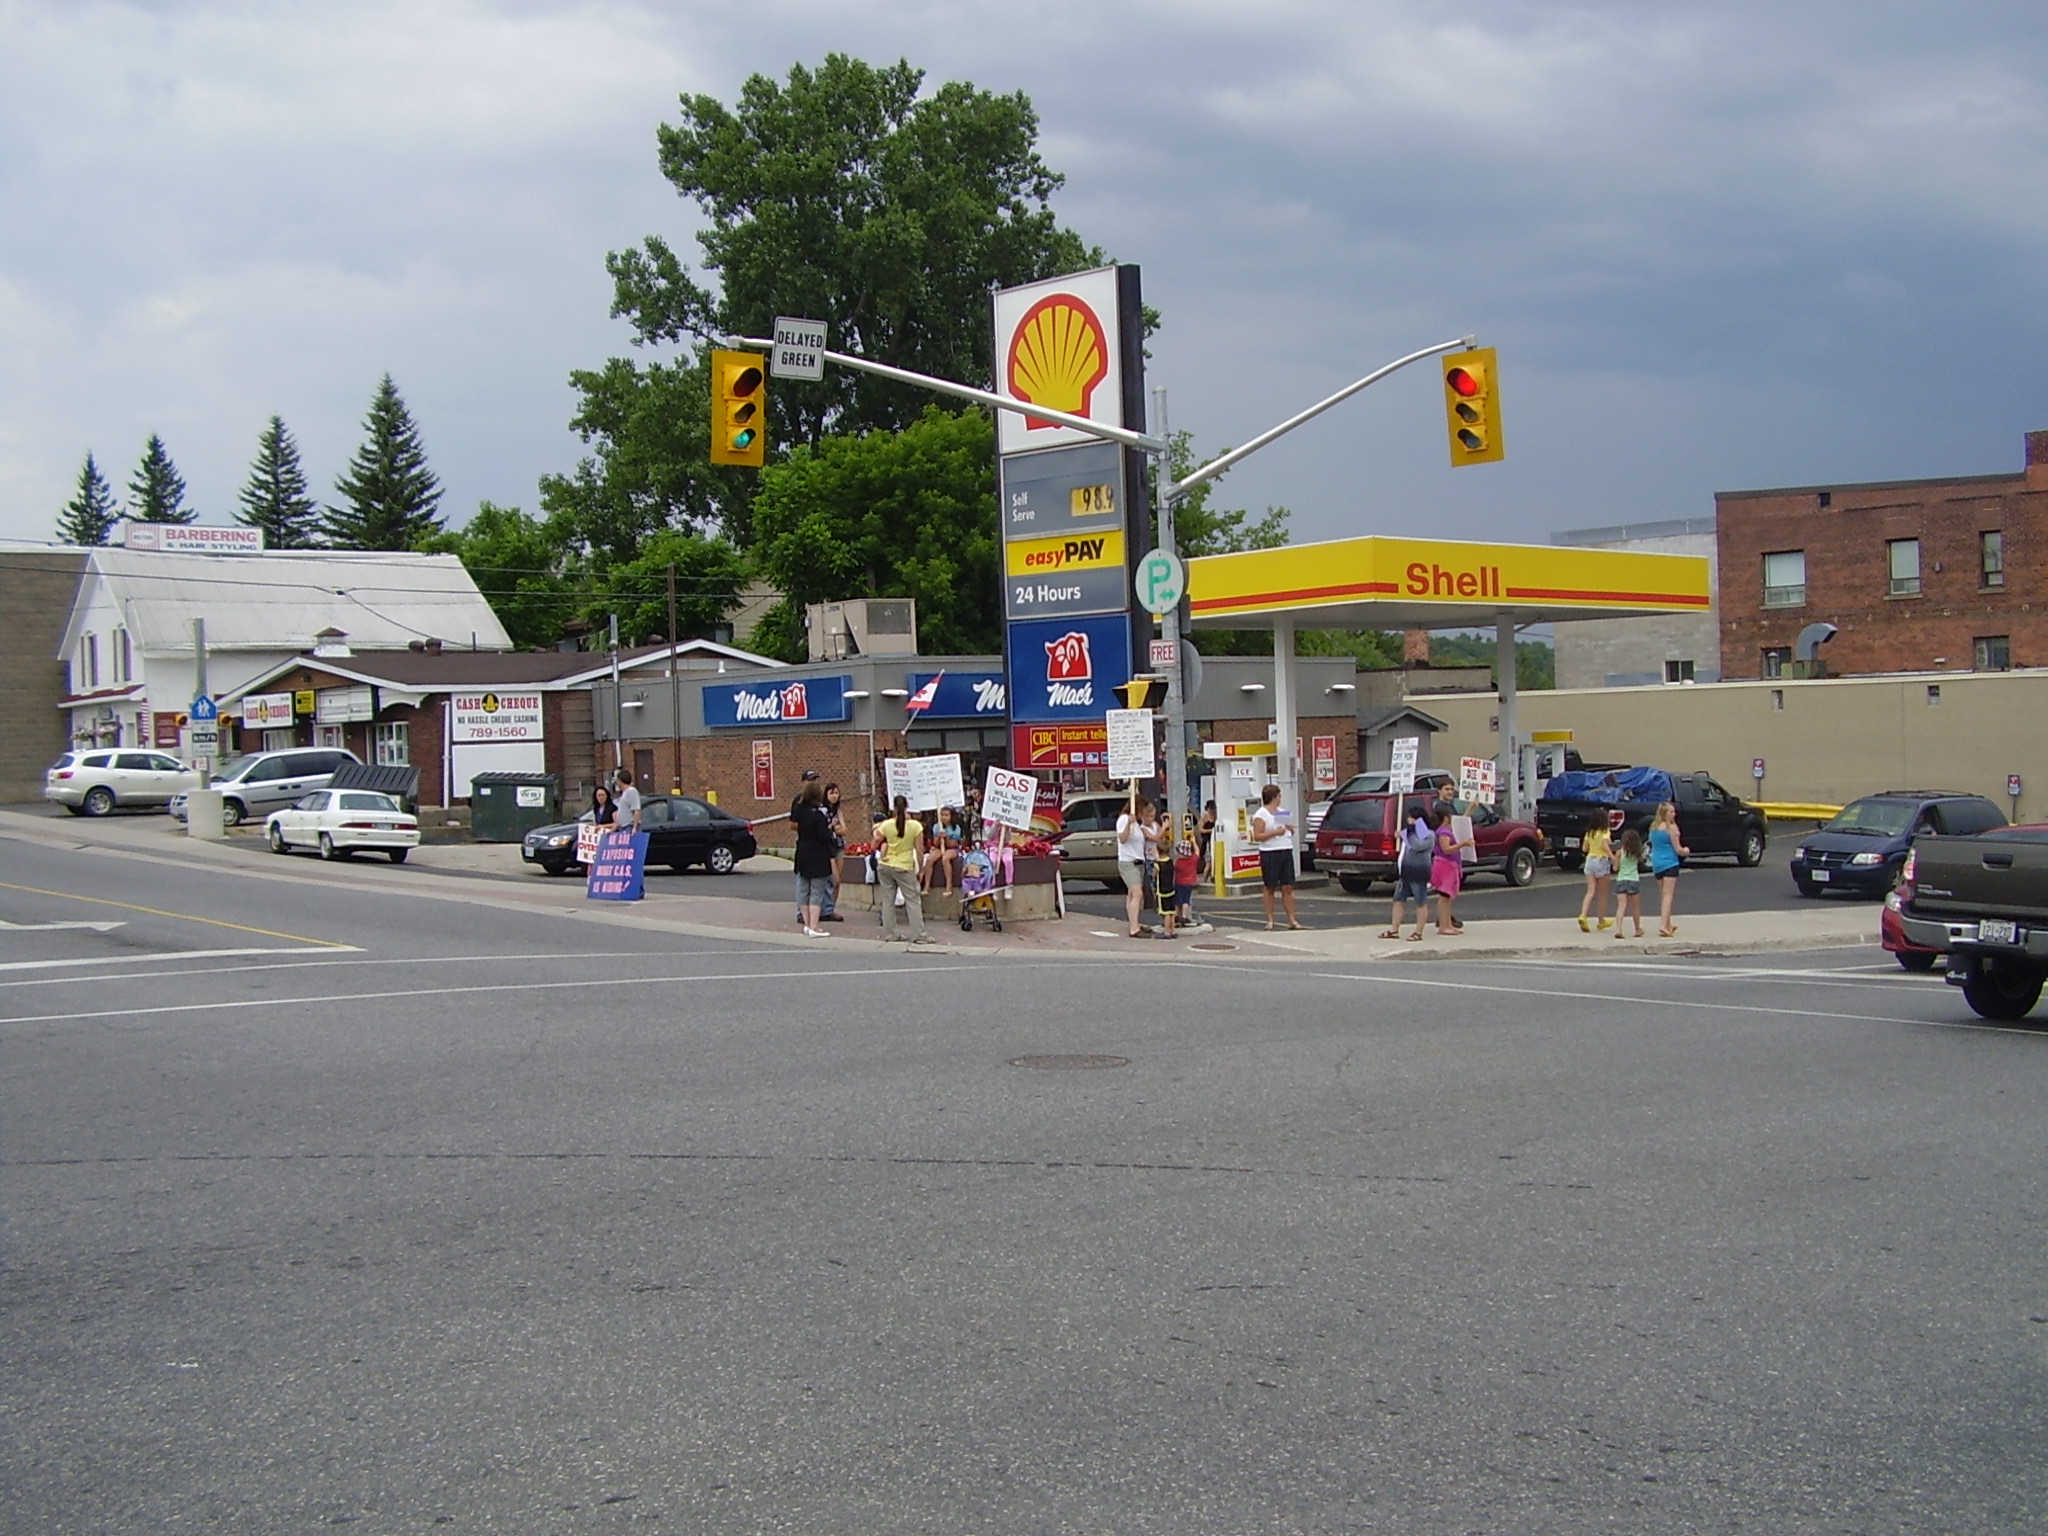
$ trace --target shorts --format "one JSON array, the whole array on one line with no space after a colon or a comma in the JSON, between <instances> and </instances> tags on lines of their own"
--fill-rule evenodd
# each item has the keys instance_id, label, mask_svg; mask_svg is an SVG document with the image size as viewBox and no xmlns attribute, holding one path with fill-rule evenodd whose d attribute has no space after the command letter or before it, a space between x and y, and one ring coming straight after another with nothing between
<instances>
[{"instance_id":1,"label":"shorts","mask_svg":"<svg viewBox=\"0 0 2048 1536\"><path fill-rule=\"evenodd\" d=\"M815 906L823 908L829 905L831 898L831 876L806 876L799 874L797 878L799 907Z\"/></svg>"},{"instance_id":2,"label":"shorts","mask_svg":"<svg viewBox=\"0 0 2048 1536\"><path fill-rule=\"evenodd\" d=\"M1609 877L1614 871L1610 860L1603 858L1588 859L1584 866L1584 874L1597 880Z\"/></svg>"},{"instance_id":3,"label":"shorts","mask_svg":"<svg viewBox=\"0 0 2048 1536\"><path fill-rule=\"evenodd\" d=\"M1443 862L1433 865L1430 883L1430 893L1441 897L1454 898L1460 893L1462 881L1462 865Z\"/></svg>"},{"instance_id":4,"label":"shorts","mask_svg":"<svg viewBox=\"0 0 2048 1536\"><path fill-rule=\"evenodd\" d=\"M1261 877L1264 888L1268 890L1277 890L1291 887L1296 884L1294 856L1292 849L1262 850L1260 856Z\"/></svg>"},{"instance_id":5,"label":"shorts","mask_svg":"<svg viewBox=\"0 0 2048 1536\"><path fill-rule=\"evenodd\" d=\"M1681 871L1681 866L1673 866L1660 870L1655 869L1651 870L1651 878L1659 880L1677 878Z\"/></svg>"},{"instance_id":6,"label":"shorts","mask_svg":"<svg viewBox=\"0 0 2048 1536\"><path fill-rule=\"evenodd\" d=\"M1619 878L1614 882L1613 891L1618 896L1636 896L1640 894L1640 880L1635 878Z\"/></svg>"},{"instance_id":7,"label":"shorts","mask_svg":"<svg viewBox=\"0 0 2048 1536\"><path fill-rule=\"evenodd\" d=\"M1143 861L1118 859L1118 873L1126 891L1143 891L1150 889L1149 874L1149 865Z\"/></svg>"},{"instance_id":8,"label":"shorts","mask_svg":"<svg viewBox=\"0 0 2048 1536\"><path fill-rule=\"evenodd\" d=\"M1429 878L1426 870L1412 870L1403 868L1398 871L1393 896L1395 902L1404 904L1411 901L1419 903L1425 902L1429 895Z\"/></svg>"},{"instance_id":9,"label":"shorts","mask_svg":"<svg viewBox=\"0 0 2048 1536\"><path fill-rule=\"evenodd\" d=\"M1198 887L1196 883L1176 883L1173 887L1173 902L1176 909L1190 908Z\"/></svg>"}]
</instances>

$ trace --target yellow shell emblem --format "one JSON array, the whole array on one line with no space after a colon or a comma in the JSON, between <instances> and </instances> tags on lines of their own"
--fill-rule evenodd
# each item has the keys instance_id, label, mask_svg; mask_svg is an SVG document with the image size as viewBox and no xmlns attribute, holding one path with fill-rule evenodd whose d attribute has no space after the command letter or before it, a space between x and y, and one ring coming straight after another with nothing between
<instances>
[{"instance_id":1,"label":"yellow shell emblem","mask_svg":"<svg viewBox=\"0 0 2048 1536\"><path fill-rule=\"evenodd\" d=\"M1107 377L1109 352L1103 325L1090 307L1072 294L1053 294L1033 305L1017 324L1010 346L1007 383L1011 394L1018 399L1076 415L1089 415L1093 391ZM1027 428L1051 428L1052 422L1027 418Z\"/></svg>"}]
</instances>

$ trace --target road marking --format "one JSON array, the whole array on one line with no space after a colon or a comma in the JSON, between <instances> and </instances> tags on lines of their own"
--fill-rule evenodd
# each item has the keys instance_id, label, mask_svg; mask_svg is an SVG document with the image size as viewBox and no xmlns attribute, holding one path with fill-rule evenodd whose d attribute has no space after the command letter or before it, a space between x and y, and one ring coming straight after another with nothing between
<instances>
[{"instance_id":1,"label":"road marking","mask_svg":"<svg viewBox=\"0 0 2048 1536\"><path fill-rule=\"evenodd\" d=\"M109 973L104 975L0 980L0 989L55 985L76 985L98 981L132 981L190 976L234 975L340 966L392 966L452 963L503 963L514 961L557 963L565 961L611 961L623 959L672 959L699 956L734 957L731 949L698 951L668 950L657 952L586 952L552 955L495 955L395 957L372 957L352 946L349 958L302 958L273 964L186 968L146 972ZM207 958L241 956L305 956L308 952L301 949L252 949L181 952L157 952L146 955L103 957L98 961L88 959L23 963L30 965L88 965L96 963L118 964L152 960L174 961L189 955Z\"/></svg>"},{"instance_id":2,"label":"road marking","mask_svg":"<svg viewBox=\"0 0 2048 1536\"><path fill-rule=\"evenodd\" d=\"M298 943L345 950L357 948L342 942L309 937L194 915L174 912L103 898L0 882L0 888L62 899L101 905L275 938L287 939Z\"/></svg>"},{"instance_id":3,"label":"road marking","mask_svg":"<svg viewBox=\"0 0 2048 1536\"><path fill-rule=\"evenodd\" d=\"M105 933L127 925L124 919L101 922L85 921L70 921L28 924L8 922L0 919L0 930L31 932L71 930L89 930Z\"/></svg>"},{"instance_id":4,"label":"road marking","mask_svg":"<svg viewBox=\"0 0 2048 1536\"><path fill-rule=\"evenodd\" d=\"M146 963L183 959L207 959L250 956L303 954L304 950L269 948L232 948L177 952L155 952L129 955L5 962L0 962L0 973L57 968ZM69 977L63 979L68 983L90 980L117 978ZM205 974L201 972L168 971L149 975ZM129 975L117 979L134 980L142 977ZM232 968L243 971L248 967Z\"/></svg>"}]
</instances>

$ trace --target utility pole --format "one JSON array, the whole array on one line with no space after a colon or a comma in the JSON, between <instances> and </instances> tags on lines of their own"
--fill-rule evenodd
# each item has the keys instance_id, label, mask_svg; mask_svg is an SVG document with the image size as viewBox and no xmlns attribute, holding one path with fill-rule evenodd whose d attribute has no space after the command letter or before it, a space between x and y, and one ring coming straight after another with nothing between
<instances>
[{"instance_id":1,"label":"utility pole","mask_svg":"<svg viewBox=\"0 0 2048 1536\"><path fill-rule=\"evenodd\" d=\"M1164 748L1167 807L1172 836L1168 847L1178 842L1184 827L1191 825L1185 736L1188 709L1192 701L1186 697L1181 616L1186 594L1162 616L1162 637L1172 651L1174 663L1165 669ZM1154 456L1154 479L1157 547L1178 558L1174 518L1175 489L1172 483L1166 389L1162 386L1153 389L1152 435L1162 444Z\"/></svg>"},{"instance_id":2,"label":"utility pole","mask_svg":"<svg viewBox=\"0 0 2048 1536\"><path fill-rule=\"evenodd\" d=\"M671 698L672 758L672 795L680 797L682 793L680 710L680 682L676 664L677 630L677 600L676 567L672 562L667 567L666 584L668 631L668 674Z\"/></svg>"},{"instance_id":3,"label":"utility pole","mask_svg":"<svg viewBox=\"0 0 2048 1536\"><path fill-rule=\"evenodd\" d=\"M619 663L619 632L617 614L609 615L609 648L614 706L614 736L615 768L623 767L623 705Z\"/></svg>"}]
</instances>

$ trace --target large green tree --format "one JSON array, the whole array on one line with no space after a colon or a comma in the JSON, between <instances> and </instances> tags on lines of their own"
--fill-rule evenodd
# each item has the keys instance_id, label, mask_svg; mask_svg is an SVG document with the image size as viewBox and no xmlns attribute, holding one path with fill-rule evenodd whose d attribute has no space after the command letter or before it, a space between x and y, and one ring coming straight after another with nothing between
<instances>
[{"instance_id":1,"label":"large green tree","mask_svg":"<svg viewBox=\"0 0 2048 1536\"><path fill-rule=\"evenodd\" d=\"M584 599L570 562L563 556L559 534L517 507L501 507L485 500L463 529L439 531L422 539L417 547L428 553L456 553L491 605L517 648L552 647L563 634L564 622L576 614Z\"/></svg>"},{"instance_id":2,"label":"large green tree","mask_svg":"<svg viewBox=\"0 0 2048 1536\"><path fill-rule=\"evenodd\" d=\"M364 440L336 485L346 506L328 506L322 525L327 541L338 548L364 550L411 550L444 527L436 512L442 489L429 466L420 431L389 373L380 380L364 423Z\"/></svg>"},{"instance_id":3,"label":"large green tree","mask_svg":"<svg viewBox=\"0 0 2048 1536\"><path fill-rule=\"evenodd\" d=\"M107 543L120 514L110 486L97 465L93 454L89 451L81 468L76 495L61 509L56 526L56 536L67 545L100 546Z\"/></svg>"},{"instance_id":4,"label":"large green tree","mask_svg":"<svg viewBox=\"0 0 2048 1536\"><path fill-rule=\"evenodd\" d=\"M1000 650L1002 616L991 422L978 408L951 413L933 406L902 431L828 437L815 448L799 446L786 461L764 470L754 509L756 566L786 597L781 610L755 631L752 643L801 660L801 615L804 604L860 597L910 597L916 599L919 648L927 654L979 654Z\"/></svg>"},{"instance_id":5,"label":"large green tree","mask_svg":"<svg viewBox=\"0 0 2048 1536\"><path fill-rule=\"evenodd\" d=\"M648 537L635 558L593 574L582 615L594 628L607 624L612 613L619 617L621 637L644 644L665 639L668 632L667 577L672 566L675 575L677 638L710 637L735 605L750 573L746 560L729 541L681 529L668 529Z\"/></svg>"},{"instance_id":6,"label":"large green tree","mask_svg":"<svg viewBox=\"0 0 2048 1536\"><path fill-rule=\"evenodd\" d=\"M197 512L185 505L186 483L178 472L160 435L151 433L134 477L129 483L130 501L127 515L136 522L189 524L196 521Z\"/></svg>"},{"instance_id":7,"label":"large green tree","mask_svg":"<svg viewBox=\"0 0 2048 1536\"><path fill-rule=\"evenodd\" d=\"M281 417L273 415L259 437L258 452L240 497L241 509L234 515L238 523L262 530L266 548L288 550L314 547L319 529L320 511L311 497L296 443Z\"/></svg>"}]
</instances>

